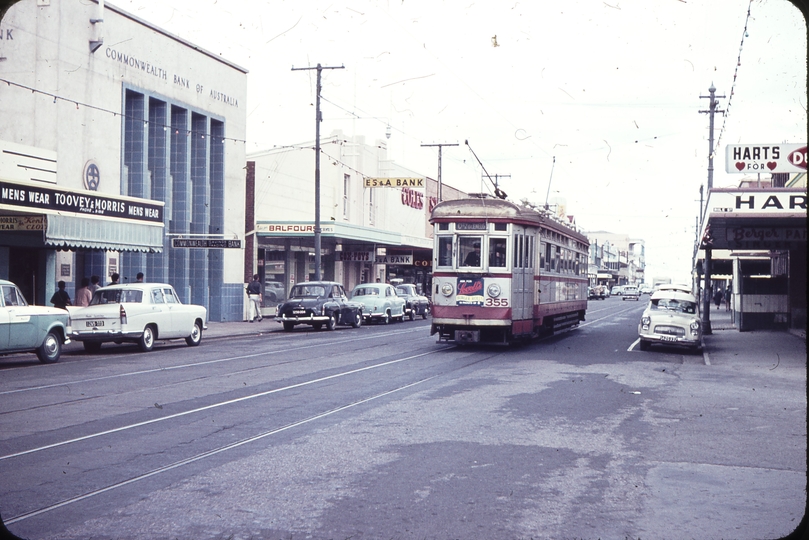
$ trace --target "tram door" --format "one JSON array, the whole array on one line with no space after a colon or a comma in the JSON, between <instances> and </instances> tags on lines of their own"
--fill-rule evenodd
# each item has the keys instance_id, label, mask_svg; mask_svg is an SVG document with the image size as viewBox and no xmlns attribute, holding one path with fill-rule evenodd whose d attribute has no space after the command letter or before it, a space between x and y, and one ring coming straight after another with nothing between
<instances>
[{"instance_id":1,"label":"tram door","mask_svg":"<svg viewBox=\"0 0 809 540\"><path fill-rule=\"evenodd\" d=\"M533 315L533 308L534 266L533 262L534 244L534 235L523 227L514 226L512 278L512 320L519 320L531 319Z\"/></svg>"}]
</instances>

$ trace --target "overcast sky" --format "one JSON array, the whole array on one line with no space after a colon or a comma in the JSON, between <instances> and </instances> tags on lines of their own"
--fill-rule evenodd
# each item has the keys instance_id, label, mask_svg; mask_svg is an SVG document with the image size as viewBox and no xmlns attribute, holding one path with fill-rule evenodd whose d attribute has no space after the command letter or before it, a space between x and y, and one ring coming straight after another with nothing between
<instances>
[{"instance_id":1,"label":"overcast sky","mask_svg":"<svg viewBox=\"0 0 809 540\"><path fill-rule=\"evenodd\" d=\"M292 71L291 67L345 66L323 72L321 136L336 130L382 140L390 124L389 156L402 166L435 179L437 175L437 149L421 147L422 143L460 143L443 149L443 182L468 192L490 191L481 181L483 171L464 143L466 139L490 175L500 175L500 186L514 202L524 198L543 205L550 185L550 202L561 198L582 229L626 234L647 241L647 278L667 276L681 281L689 278L699 203L699 187L707 182L708 136L707 94L712 83L727 115L717 115L714 187L735 186L743 176L725 173L725 144L807 143L806 24L801 12L786 0L344 0L111 0L115 5L248 69L247 152L314 140L315 71Z\"/></svg>"}]
</instances>

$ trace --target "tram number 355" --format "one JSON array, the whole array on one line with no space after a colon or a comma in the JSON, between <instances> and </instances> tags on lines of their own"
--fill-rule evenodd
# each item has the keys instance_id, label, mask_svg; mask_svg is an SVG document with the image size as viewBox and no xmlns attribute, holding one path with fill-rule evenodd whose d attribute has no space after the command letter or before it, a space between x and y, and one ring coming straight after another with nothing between
<instances>
[{"instance_id":1,"label":"tram number 355","mask_svg":"<svg viewBox=\"0 0 809 540\"><path fill-rule=\"evenodd\" d=\"M508 307L509 303L508 304L508 299L502 298L504 299L496 298L486 298L485 303L485 307Z\"/></svg>"}]
</instances>

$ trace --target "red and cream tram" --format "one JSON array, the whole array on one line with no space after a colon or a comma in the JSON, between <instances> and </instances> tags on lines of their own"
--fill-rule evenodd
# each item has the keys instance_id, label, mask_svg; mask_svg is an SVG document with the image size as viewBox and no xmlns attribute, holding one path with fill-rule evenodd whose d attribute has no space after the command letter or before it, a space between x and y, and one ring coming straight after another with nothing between
<instances>
[{"instance_id":1,"label":"red and cream tram","mask_svg":"<svg viewBox=\"0 0 809 540\"><path fill-rule=\"evenodd\" d=\"M589 243L586 237L550 214L503 200L481 196L441 202L432 211L431 219L434 229L431 335L438 334L439 342L506 344L552 332L557 329L575 325L584 320L587 304L587 272Z\"/></svg>"}]
</instances>

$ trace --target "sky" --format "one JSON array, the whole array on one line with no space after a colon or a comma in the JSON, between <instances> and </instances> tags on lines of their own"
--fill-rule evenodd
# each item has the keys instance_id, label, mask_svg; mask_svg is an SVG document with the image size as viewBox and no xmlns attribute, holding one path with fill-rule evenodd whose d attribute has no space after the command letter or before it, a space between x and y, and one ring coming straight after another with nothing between
<instances>
[{"instance_id":1,"label":"sky","mask_svg":"<svg viewBox=\"0 0 809 540\"><path fill-rule=\"evenodd\" d=\"M714 85L721 113L715 116L714 187L735 187L744 175L725 173L725 144L807 143L806 24L802 13L787 0L167 0L110 0L115 5L249 70L247 104L247 153L314 140L315 70L293 71L292 67L343 67L323 70L321 137L339 129L346 135L364 135L368 143L386 139L391 160L421 175L437 178L438 150L423 144L450 143L442 152L442 182L467 192L492 192L487 173L512 200L561 204L582 230L618 233L646 241L647 281L659 276L689 282L702 187L708 182L709 128L709 88Z\"/></svg>"}]
</instances>

